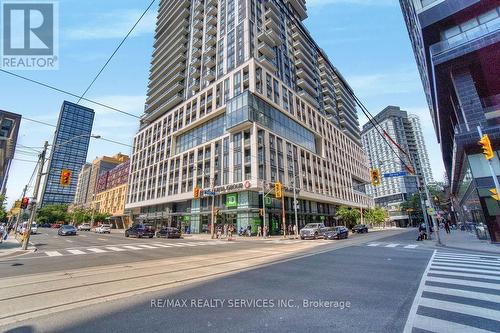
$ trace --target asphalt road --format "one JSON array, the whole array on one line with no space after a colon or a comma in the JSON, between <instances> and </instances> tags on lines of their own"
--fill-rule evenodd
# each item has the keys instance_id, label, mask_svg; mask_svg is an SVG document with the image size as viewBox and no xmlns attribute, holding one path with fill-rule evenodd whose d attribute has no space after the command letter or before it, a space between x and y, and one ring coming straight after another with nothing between
<instances>
[{"instance_id":1,"label":"asphalt road","mask_svg":"<svg viewBox=\"0 0 500 333\"><path fill-rule=\"evenodd\" d=\"M432 249L415 245L414 233L407 233L398 236L348 247L255 269L202 283L192 284L175 291L147 292L147 285L143 295L58 313L28 321L6 332L191 332L393 332L402 332L424 272L433 253ZM253 242L242 243L229 246L252 246Z\"/></svg>"}]
</instances>

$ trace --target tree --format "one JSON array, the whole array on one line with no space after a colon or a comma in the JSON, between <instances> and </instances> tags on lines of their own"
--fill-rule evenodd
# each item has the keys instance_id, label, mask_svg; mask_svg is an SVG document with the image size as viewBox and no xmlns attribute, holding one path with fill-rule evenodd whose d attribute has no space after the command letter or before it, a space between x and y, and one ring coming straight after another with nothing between
<instances>
[{"instance_id":1,"label":"tree","mask_svg":"<svg viewBox=\"0 0 500 333\"><path fill-rule=\"evenodd\" d=\"M91 217L91 212L89 209L81 208L74 208L70 214L69 212L69 216L72 221L73 221L75 225L77 225L90 221Z\"/></svg>"},{"instance_id":2,"label":"tree","mask_svg":"<svg viewBox=\"0 0 500 333\"><path fill-rule=\"evenodd\" d=\"M348 228L350 228L357 224L360 219L361 215L359 210L354 208L343 206L341 206L337 211L336 213L337 217L341 219Z\"/></svg>"},{"instance_id":3,"label":"tree","mask_svg":"<svg viewBox=\"0 0 500 333\"><path fill-rule=\"evenodd\" d=\"M371 208L364 211L364 216L365 218L370 224L379 226L385 222L387 216L387 212L383 209L379 207L374 207L376 208Z\"/></svg>"},{"instance_id":4,"label":"tree","mask_svg":"<svg viewBox=\"0 0 500 333\"><path fill-rule=\"evenodd\" d=\"M37 222L42 223L50 223L48 224L59 222L66 222L70 220L70 217L67 211L68 209L68 205L60 204L56 204L50 205L45 206L39 210L38 209L37 216Z\"/></svg>"}]
</instances>

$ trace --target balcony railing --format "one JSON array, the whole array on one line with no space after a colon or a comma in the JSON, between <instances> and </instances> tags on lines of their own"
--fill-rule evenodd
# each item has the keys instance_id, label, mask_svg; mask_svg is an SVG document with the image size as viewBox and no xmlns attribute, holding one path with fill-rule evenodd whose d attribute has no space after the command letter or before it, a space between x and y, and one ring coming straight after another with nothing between
<instances>
[{"instance_id":1,"label":"balcony railing","mask_svg":"<svg viewBox=\"0 0 500 333\"><path fill-rule=\"evenodd\" d=\"M432 45L430 49L432 55L436 55L444 52L472 41L485 36L500 31L500 20L498 17L496 20L482 24L474 28L452 37Z\"/></svg>"}]
</instances>

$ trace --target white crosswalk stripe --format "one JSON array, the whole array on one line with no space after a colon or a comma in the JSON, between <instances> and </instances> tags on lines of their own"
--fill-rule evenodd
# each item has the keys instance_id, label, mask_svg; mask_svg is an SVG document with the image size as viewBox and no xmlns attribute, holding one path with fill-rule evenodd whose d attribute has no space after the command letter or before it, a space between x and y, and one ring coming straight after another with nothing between
<instances>
[{"instance_id":1,"label":"white crosswalk stripe","mask_svg":"<svg viewBox=\"0 0 500 333\"><path fill-rule=\"evenodd\" d=\"M139 250L160 249L190 247L222 245L229 244L233 244L230 242L218 241L212 242L206 241L208 242L190 242L168 243L165 244L161 243L139 244L131 245L120 245L101 247L86 248L72 249L65 249L57 251L47 251L43 252L46 256L53 257L57 257L67 255L74 255L97 254L102 253L121 252L133 250Z\"/></svg>"},{"instance_id":2,"label":"white crosswalk stripe","mask_svg":"<svg viewBox=\"0 0 500 333\"><path fill-rule=\"evenodd\" d=\"M403 247L405 248L414 249L419 245L407 245L405 246Z\"/></svg>"},{"instance_id":3,"label":"white crosswalk stripe","mask_svg":"<svg viewBox=\"0 0 500 333\"><path fill-rule=\"evenodd\" d=\"M389 245L385 245L385 247L391 248L396 247L400 244L387 244Z\"/></svg>"},{"instance_id":4,"label":"white crosswalk stripe","mask_svg":"<svg viewBox=\"0 0 500 333\"><path fill-rule=\"evenodd\" d=\"M493 255L477 255L465 253L449 253L435 251L423 276L404 329L404 333L408 333L415 329L436 332L500 332L500 267L494 265L500 257Z\"/></svg>"},{"instance_id":5,"label":"white crosswalk stripe","mask_svg":"<svg viewBox=\"0 0 500 333\"><path fill-rule=\"evenodd\" d=\"M62 256L62 254L60 252L56 251L46 251L45 254L46 252L47 256Z\"/></svg>"},{"instance_id":6,"label":"white crosswalk stripe","mask_svg":"<svg viewBox=\"0 0 500 333\"><path fill-rule=\"evenodd\" d=\"M367 243L366 246L371 247L395 248L414 249L416 249L420 246L417 244L410 244L390 243Z\"/></svg>"},{"instance_id":7,"label":"white crosswalk stripe","mask_svg":"<svg viewBox=\"0 0 500 333\"><path fill-rule=\"evenodd\" d=\"M375 247L381 244L379 243L373 243L366 245L370 247Z\"/></svg>"},{"instance_id":8,"label":"white crosswalk stripe","mask_svg":"<svg viewBox=\"0 0 500 333\"><path fill-rule=\"evenodd\" d=\"M77 255L86 254L86 253L80 250L75 249L73 250L68 250L68 252L70 252L72 254Z\"/></svg>"}]
</instances>

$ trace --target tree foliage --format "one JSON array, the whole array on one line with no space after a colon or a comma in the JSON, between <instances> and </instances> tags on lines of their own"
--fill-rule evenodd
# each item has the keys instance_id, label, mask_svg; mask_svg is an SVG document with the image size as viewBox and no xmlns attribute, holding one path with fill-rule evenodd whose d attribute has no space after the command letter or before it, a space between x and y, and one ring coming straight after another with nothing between
<instances>
[{"instance_id":1,"label":"tree foliage","mask_svg":"<svg viewBox=\"0 0 500 333\"><path fill-rule=\"evenodd\" d=\"M7 212L5 206L6 202L6 198L5 195L0 195L0 223L2 223L6 222L7 218Z\"/></svg>"},{"instance_id":2,"label":"tree foliage","mask_svg":"<svg viewBox=\"0 0 500 333\"><path fill-rule=\"evenodd\" d=\"M384 223L387 217L387 212L383 209L379 207L374 207L376 208L372 208L365 210L364 211L364 217L367 222L374 225L378 225L378 226Z\"/></svg>"},{"instance_id":3,"label":"tree foliage","mask_svg":"<svg viewBox=\"0 0 500 333\"><path fill-rule=\"evenodd\" d=\"M55 204L53 205L47 205L38 210L37 215L37 222L40 223L50 223L48 224L59 222L69 222L69 214L67 213L68 205L62 204Z\"/></svg>"},{"instance_id":4,"label":"tree foliage","mask_svg":"<svg viewBox=\"0 0 500 333\"><path fill-rule=\"evenodd\" d=\"M351 227L357 224L358 224L359 220L360 220L361 214L359 210L354 208L343 206L342 206L337 210L336 214L339 219L343 222L344 222L346 226L350 228Z\"/></svg>"},{"instance_id":5,"label":"tree foliage","mask_svg":"<svg viewBox=\"0 0 500 333\"><path fill-rule=\"evenodd\" d=\"M84 223L91 223L92 219L96 222L106 222L106 219L110 217L112 214L98 212L98 211L87 208L74 208L69 214L69 219L77 225Z\"/></svg>"}]
</instances>

